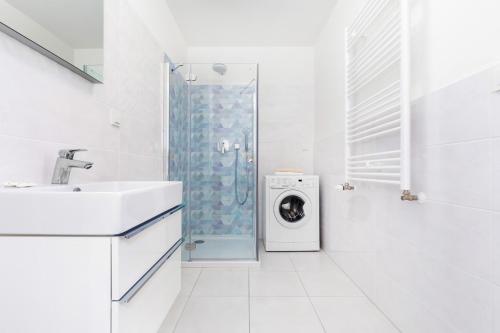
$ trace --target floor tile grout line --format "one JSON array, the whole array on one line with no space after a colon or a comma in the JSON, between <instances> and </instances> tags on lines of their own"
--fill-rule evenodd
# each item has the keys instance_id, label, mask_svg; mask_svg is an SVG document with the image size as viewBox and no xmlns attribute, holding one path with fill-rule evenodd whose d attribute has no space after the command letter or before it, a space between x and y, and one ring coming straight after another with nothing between
<instances>
[{"instance_id":1,"label":"floor tile grout line","mask_svg":"<svg viewBox=\"0 0 500 333\"><path fill-rule=\"evenodd\" d=\"M290 299L293 298L306 298L309 296L303 294L303 295L284 296L282 295L276 296L264 295L250 296L250 298L286 298ZM240 298L242 297L241 295ZM318 298L320 298L319 296ZM326 298L325 296L324 298Z\"/></svg>"},{"instance_id":2,"label":"floor tile grout line","mask_svg":"<svg viewBox=\"0 0 500 333\"><path fill-rule=\"evenodd\" d=\"M230 299L241 298L245 298L249 297L245 294L243 294L241 295L223 296L214 295L198 296L193 295L191 298L196 299L200 299L217 298L225 298Z\"/></svg>"},{"instance_id":3,"label":"floor tile grout line","mask_svg":"<svg viewBox=\"0 0 500 333\"><path fill-rule=\"evenodd\" d=\"M293 271L297 276L305 294L302 296L273 296L273 298L280 298L284 299L289 298L302 298L304 303L306 297L314 313L322 328L322 332L326 333L327 331L325 324L320 316L319 309L322 308L317 308L312 300L323 298L335 298L339 299L344 298L364 298L374 306L392 326L396 331L401 332L397 326L392 321L365 293L358 285L336 262L329 253L324 251L327 258L326 262L333 264L340 272L358 288L361 296L311 296L307 289L303 279L301 273L311 272L317 274L324 274L323 270L316 271L304 270L299 271L297 264L300 266L301 260L297 263L292 260L293 252L288 253L286 257L290 260ZM173 333L177 332L180 322L187 312L186 311L189 302L190 302L197 298L217 298L217 296L195 296L194 293L195 289L201 278L201 274L209 269L204 268L200 268L190 291L186 295L186 302L182 308L173 328ZM252 324L251 317L252 311L251 307L252 299L267 298L271 296L251 296L251 273L258 273L252 271L248 266L246 269L247 283L246 293L247 299L247 306L248 324L247 331L250 333L252 329ZM241 298L241 296L233 296L236 297ZM223 297L227 299L232 297Z\"/></svg>"},{"instance_id":4,"label":"floor tile grout line","mask_svg":"<svg viewBox=\"0 0 500 333\"><path fill-rule=\"evenodd\" d=\"M314 312L316 317L320 324L324 333L327 333L327 331L316 309L306 288L304 282L303 282L299 272L296 270L295 272L304 290L309 303L311 306ZM292 259L290 258L291 261L294 268L295 270L296 268L296 267Z\"/></svg>"},{"instance_id":5,"label":"floor tile grout line","mask_svg":"<svg viewBox=\"0 0 500 333\"><path fill-rule=\"evenodd\" d=\"M401 329L397 326L389 316L371 299L365 292L342 267L335 262L335 261L326 250L325 253L327 257L328 257L330 261L340 269L346 276L361 292L368 301L381 313L398 332L402 333Z\"/></svg>"},{"instance_id":6,"label":"floor tile grout line","mask_svg":"<svg viewBox=\"0 0 500 333\"><path fill-rule=\"evenodd\" d=\"M248 296L247 300L248 308L248 332L250 333L251 331L251 317L250 292L250 269L248 269L247 272L247 286Z\"/></svg>"},{"instance_id":7,"label":"floor tile grout line","mask_svg":"<svg viewBox=\"0 0 500 333\"><path fill-rule=\"evenodd\" d=\"M173 333L175 333L177 329L177 327L181 319L184 314L189 301L191 300L194 289L196 285L197 284L202 272L202 270L201 268L196 278L195 282L188 295L185 303L178 318L177 318L176 322L174 326ZM181 289L182 287L182 277L181 279Z\"/></svg>"}]
</instances>

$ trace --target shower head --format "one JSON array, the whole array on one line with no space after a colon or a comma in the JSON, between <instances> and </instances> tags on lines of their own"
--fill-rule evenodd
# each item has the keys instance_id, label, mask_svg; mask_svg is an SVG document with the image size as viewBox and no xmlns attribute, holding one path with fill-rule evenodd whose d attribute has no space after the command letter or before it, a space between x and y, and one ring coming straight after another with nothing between
<instances>
[{"instance_id":1,"label":"shower head","mask_svg":"<svg viewBox=\"0 0 500 333\"><path fill-rule=\"evenodd\" d=\"M214 63L212 66L213 71L214 71L220 75L223 76L226 74L227 70L227 66L225 64L221 63Z\"/></svg>"}]
</instances>

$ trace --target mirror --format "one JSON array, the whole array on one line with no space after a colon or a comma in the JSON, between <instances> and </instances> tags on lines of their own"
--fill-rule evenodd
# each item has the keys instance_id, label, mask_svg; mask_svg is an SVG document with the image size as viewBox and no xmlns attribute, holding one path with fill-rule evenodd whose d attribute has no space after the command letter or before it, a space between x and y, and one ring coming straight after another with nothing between
<instances>
[{"instance_id":1,"label":"mirror","mask_svg":"<svg viewBox=\"0 0 500 333\"><path fill-rule=\"evenodd\" d=\"M77 1L57 0L0 0L0 30L48 57L94 83L103 83L103 0L81 0Z\"/></svg>"}]
</instances>

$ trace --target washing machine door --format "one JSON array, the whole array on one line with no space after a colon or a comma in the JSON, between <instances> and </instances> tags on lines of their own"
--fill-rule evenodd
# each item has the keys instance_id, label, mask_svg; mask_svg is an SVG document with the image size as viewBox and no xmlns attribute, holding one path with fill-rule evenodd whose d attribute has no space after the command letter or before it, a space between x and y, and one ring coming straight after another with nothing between
<instances>
[{"instance_id":1,"label":"washing machine door","mask_svg":"<svg viewBox=\"0 0 500 333\"><path fill-rule=\"evenodd\" d=\"M304 226L311 219L312 211L312 207L310 199L302 192L294 190L290 190L282 193L276 198L274 205L274 214L277 221L285 227L295 229Z\"/></svg>"}]
</instances>

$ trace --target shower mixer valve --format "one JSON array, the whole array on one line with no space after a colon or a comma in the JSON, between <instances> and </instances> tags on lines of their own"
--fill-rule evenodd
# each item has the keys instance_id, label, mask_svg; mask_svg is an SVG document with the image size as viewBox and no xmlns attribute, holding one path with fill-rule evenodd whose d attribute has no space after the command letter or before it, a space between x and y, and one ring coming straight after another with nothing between
<instances>
[{"instance_id":1,"label":"shower mixer valve","mask_svg":"<svg viewBox=\"0 0 500 333\"><path fill-rule=\"evenodd\" d=\"M217 143L217 150L222 154L224 154L229 151L229 149L230 145L228 140L222 139Z\"/></svg>"}]
</instances>

